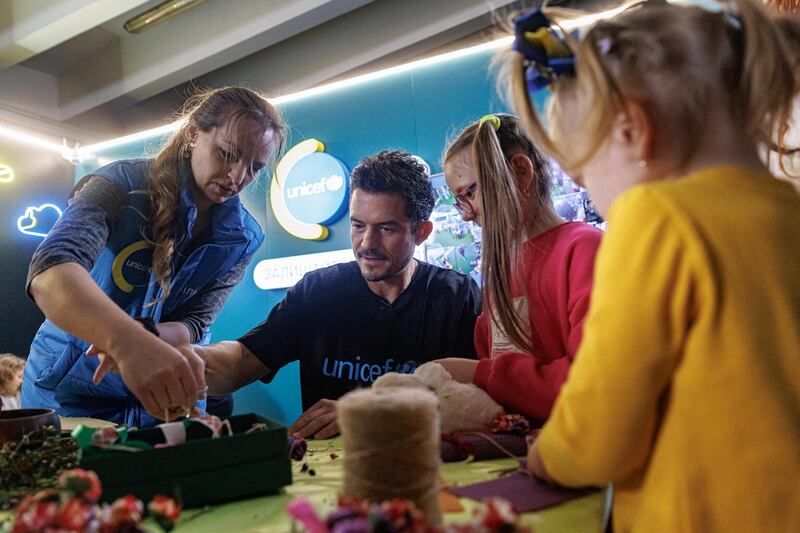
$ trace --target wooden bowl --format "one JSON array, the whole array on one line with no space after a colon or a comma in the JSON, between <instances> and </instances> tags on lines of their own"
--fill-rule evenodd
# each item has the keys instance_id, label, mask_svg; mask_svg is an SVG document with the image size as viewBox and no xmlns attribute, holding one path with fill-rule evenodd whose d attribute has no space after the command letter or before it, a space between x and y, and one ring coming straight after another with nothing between
<instances>
[{"instance_id":1,"label":"wooden bowl","mask_svg":"<svg viewBox=\"0 0 800 533\"><path fill-rule=\"evenodd\" d=\"M0 411L0 446L9 441L18 441L26 434L37 432L44 426L54 426L60 430L60 424L59 417L53 409L19 409L15 410L4 410Z\"/></svg>"}]
</instances>

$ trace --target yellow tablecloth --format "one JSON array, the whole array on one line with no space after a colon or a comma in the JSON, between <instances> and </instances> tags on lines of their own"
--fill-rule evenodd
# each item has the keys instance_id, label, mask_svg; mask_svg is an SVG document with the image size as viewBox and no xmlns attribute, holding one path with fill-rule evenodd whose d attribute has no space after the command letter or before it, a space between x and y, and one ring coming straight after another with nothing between
<instances>
[{"instance_id":1,"label":"yellow tablecloth","mask_svg":"<svg viewBox=\"0 0 800 533\"><path fill-rule=\"evenodd\" d=\"M287 503L295 496L303 495L309 498L321 514L326 513L335 506L342 479L342 455L339 438L326 441L309 441L309 451L302 462L293 462L294 482L280 494L213 506L205 510L185 510L177 533L257 532L272 533L289 532L291 528L290 520L284 510ZM528 513L523 516L523 523L533 526L536 533L560 532L578 533L602 531L604 523L606 492L599 492L535 513ZM511 458L467 463L445 463L442 469L442 477L448 485L465 485L498 477L501 471L515 467L515 462ZM458 513L445 513L444 522L466 522L475 503L467 499L460 499L466 510ZM309 470L301 471L302 463L307 463Z\"/></svg>"}]
</instances>

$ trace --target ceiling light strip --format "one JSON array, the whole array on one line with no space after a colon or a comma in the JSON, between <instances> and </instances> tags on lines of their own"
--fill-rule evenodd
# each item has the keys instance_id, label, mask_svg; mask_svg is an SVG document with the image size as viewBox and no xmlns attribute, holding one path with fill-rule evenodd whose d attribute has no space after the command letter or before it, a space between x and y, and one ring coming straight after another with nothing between
<instances>
[{"instance_id":1,"label":"ceiling light strip","mask_svg":"<svg viewBox=\"0 0 800 533\"><path fill-rule=\"evenodd\" d=\"M270 99L270 103L277 106L310 97L342 89L422 67L455 59L488 50L510 45L513 41L513 37L505 37L493 41L393 67L335 82L290 94ZM130 142L158 135L170 133L178 129L181 125L180 120L172 123L156 128L86 146L80 149L82 156L91 154Z\"/></svg>"},{"instance_id":2,"label":"ceiling light strip","mask_svg":"<svg viewBox=\"0 0 800 533\"><path fill-rule=\"evenodd\" d=\"M61 154L64 148L64 145L33 135L14 129L0 126L0 137L4 137L14 141L43 148L47 150L56 152Z\"/></svg>"}]
</instances>

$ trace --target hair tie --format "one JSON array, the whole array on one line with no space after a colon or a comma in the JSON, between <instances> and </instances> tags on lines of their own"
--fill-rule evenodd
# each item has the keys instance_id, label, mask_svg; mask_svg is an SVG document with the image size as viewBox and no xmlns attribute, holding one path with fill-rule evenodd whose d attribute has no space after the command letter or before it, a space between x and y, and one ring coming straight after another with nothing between
<instances>
[{"instance_id":1,"label":"hair tie","mask_svg":"<svg viewBox=\"0 0 800 533\"><path fill-rule=\"evenodd\" d=\"M485 122L489 122L497 133L501 126L501 119L496 115L492 114L488 114L484 116L479 120L478 128L480 128Z\"/></svg>"}]
</instances>

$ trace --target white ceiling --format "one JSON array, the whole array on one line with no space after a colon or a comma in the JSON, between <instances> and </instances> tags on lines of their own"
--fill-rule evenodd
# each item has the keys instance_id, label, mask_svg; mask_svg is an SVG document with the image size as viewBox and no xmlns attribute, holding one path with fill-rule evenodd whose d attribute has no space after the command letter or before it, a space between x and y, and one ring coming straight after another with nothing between
<instances>
[{"instance_id":1,"label":"white ceiling","mask_svg":"<svg viewBox=\"0 0 800 533\"><path fill-rule=\"evenodd\" d=\"M164 1L160 0L0 0L0 122L88 143L157 125L180 105L191 85L212 86L243 83L275 95L285 94L333 80L485 40L496 17L503 17L522 2L503 0L207 0L139 34L129 34L121 28L128 19Z\"/></svg>"}]
</instances>

